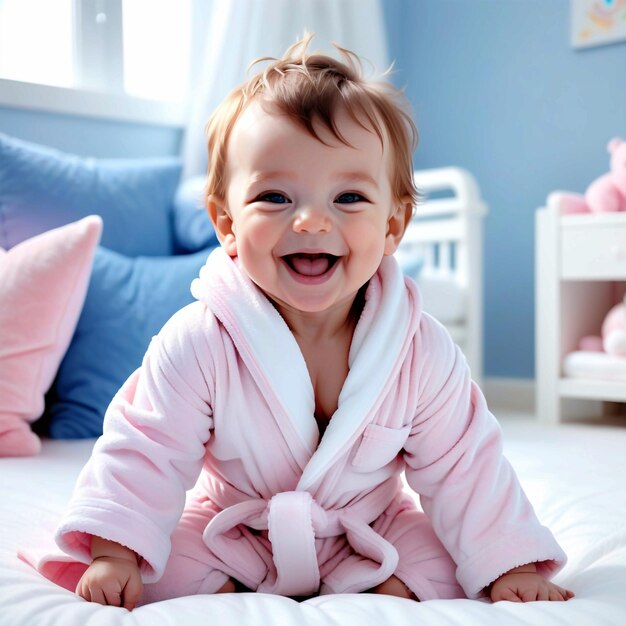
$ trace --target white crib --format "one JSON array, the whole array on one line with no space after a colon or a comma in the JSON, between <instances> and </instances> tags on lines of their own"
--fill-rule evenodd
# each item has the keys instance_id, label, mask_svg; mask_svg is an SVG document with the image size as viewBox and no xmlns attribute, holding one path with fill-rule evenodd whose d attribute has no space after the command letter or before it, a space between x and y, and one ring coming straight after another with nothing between
<instances>
[{"instance_id":1,"label":"white crib","mask_svg":"<svg viewBox=\"0 0 626 626\"><path fill-rule=\"evenodd\" d=\"M444 324L463 351L470 366L474 380L479 384L483 371L482 326L482 221L488 210L481 197L479 188L475 179L468 171L455 167L442 168L414 171L415 182L422 197L397 254L403 258L410 257L419 258L424 262L416 276L424 301L424 309Z\"/></svg>"}]
</instances>

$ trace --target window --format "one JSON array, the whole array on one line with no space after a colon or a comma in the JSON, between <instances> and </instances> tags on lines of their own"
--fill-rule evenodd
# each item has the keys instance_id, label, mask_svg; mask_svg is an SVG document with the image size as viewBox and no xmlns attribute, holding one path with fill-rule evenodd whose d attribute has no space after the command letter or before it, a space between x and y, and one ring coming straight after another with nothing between
<instances>
[{"instance_id":1,"label":"window","mask_svg":"<svg viewBox=\"0 0 626 626\"><path fill-rule=\"evenodd\" d=\"M21 90L19 83L34 83L53 86L83 93L81 102L88 101L94 93L116 96L115 107L119 107L122 96L128 101L139 98L168 103L170 112L173 104L182 108L188 94L192 39L192 0L0 0L0 79L4 79L0 92ZM23 89L42 94L41 90L24 85ZM0 104L16 104L0 96ZM41 108L54 99L42 98ZM112 117L119 117L119 111L111 111ZM71 95L64 91L64 96L67 100Z\"/></svg>"},{"instance_id":2,"label":"window","mask_svg":"<svg viewBox=\"0 0 626 626\"><path fill-rule=\"evenodd\" d=\"M69 87L74 85L72 33L74 0L54 0L50 2L27 0L0 0L0 77L29 82Z\"/></svg>"},{"instance_id":3,"label":"window","mask_svg":"<svg viewBox=\"0 0 626 626\"><path fill-rule=\"evenodd\" d=\"M190 57L191 29L192 20L190 3L177 0L124 0L123 7L124 86L126 92L133 95L163 100L184 100L188 90Z\"/></svg>"}]
</instances>

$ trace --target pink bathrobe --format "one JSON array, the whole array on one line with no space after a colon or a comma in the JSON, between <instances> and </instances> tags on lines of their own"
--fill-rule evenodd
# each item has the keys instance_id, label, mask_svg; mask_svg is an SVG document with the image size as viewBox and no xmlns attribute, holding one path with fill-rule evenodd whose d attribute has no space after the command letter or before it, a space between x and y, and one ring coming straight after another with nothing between
<instances>
[{"instance_id":1,"label":"pink bathrobe","mask_svg":"<svg viewBox=\"0 0 626 626\"><path fill-rule=\"evenodd\" d=\"M422 311L417 285L403 277L394 259L386 257L367 288L365 307L355 331L349 355L349 371L335 412L321 440L314 415L315 399L306 364L297 343L278 311L221 248L213 252L191 289L197 301L178 312L152 341L140 369L130 376L107 410L104 431L78 480L73 497L55 536L59 547L73 558L89 564L90 533L130 546L140 556L147 601L216 590L231 576L253 590L291 596L364 591L396 574L422 600L445 597L478 597L485 586L514 566L536 561L541 574L551 576L565 563L565 556L549 531L539 523L508 461L502 455L500 428L471 377L465 359L442 325ZM423 514L402 488L402 471L411 488L420 495Z\"/></svg>"}]
</instances>

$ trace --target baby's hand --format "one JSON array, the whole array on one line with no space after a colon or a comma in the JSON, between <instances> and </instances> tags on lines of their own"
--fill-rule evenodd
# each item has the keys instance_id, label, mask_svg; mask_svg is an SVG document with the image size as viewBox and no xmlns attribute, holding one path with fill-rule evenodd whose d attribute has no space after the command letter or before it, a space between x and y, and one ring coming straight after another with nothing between
<instances>
[{"instance_id":1,"label":"baby's hand","mask_svg":"<svg viewBox=\"0 0 626 626\"><path fill-rule=\"evenodd\" d=\"M131 611L140 599L143 586L137 563L122 557L100 556L94 560L78 582L76 593L80 596L89 601L111 606L121 606Z\"/></svg>"},{"instance_id":2,"label":"baby's hand","mask_svg":"<svg viewBox=\"0 0 626 626\"><path fill-rule=\"evenodd\" d=\"M558 586L532 571L518 571L524 568L516 568L498 578L491 586L490 593L491 600L495 602L505 600L516 602L543 601L565 601L574 597L574 593Z\"/></svg>"}]
</instances>

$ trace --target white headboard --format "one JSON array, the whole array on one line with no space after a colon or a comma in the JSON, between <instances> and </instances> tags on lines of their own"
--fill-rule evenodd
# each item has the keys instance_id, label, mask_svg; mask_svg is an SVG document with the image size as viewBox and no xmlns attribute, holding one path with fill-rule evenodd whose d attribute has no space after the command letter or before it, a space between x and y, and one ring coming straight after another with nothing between
<instances>
[{"instance_id":1,"label":"white headboard","mask_svg":"<svg viewBox=\"0 0 626 626\"><path fill-rule=\"evenodd\" d=\"M474 177L466 170L455 167L441 168L415 171L414 176L421 198L401 244L403 254L413 254L424 260L419 276L435 276L452 280L462 288L465 294L465 315L462 323L449 328L453 337L461 346L470 364L475 380L482 375L482 300L483 296L482 279L482 223L488 209L481 197L479 187Z\"/></svg>"}]
</instances>

